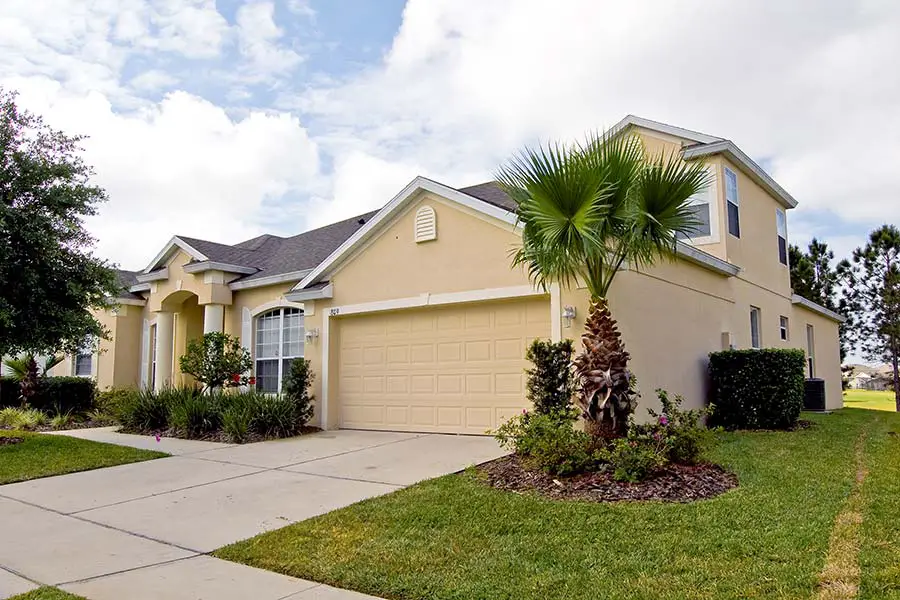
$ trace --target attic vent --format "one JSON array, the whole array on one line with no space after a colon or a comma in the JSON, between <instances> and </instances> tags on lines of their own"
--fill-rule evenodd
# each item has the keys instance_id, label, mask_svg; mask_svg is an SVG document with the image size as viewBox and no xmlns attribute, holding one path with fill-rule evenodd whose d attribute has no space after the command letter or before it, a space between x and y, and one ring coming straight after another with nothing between
<instances>
[{"instance_id":1,"label":"attic vent","mask_svg":"<svg viewBox=\"0 0 900 600\"><path fill-rule=\"evenodd\" d=\"M435 240L437 236L435 211L429 206L422 206L417 210L415 218L415 239L416 243L427 242L425 241Z\"/></svg>"}]
</instances>

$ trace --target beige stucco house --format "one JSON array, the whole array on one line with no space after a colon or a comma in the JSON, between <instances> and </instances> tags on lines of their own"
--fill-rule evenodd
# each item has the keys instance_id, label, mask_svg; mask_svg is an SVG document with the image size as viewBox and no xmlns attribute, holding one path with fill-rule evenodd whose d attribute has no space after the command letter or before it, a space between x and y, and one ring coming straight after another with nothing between
<instances>
[{"instance_id":1,"label":"beige stucco house","mask_svg":"<svg viewBox=\"0 0 900 600\"><path fill-rule=\"evenodd\" d=\"M113 335L96 352L69 362L96 376L99 386L157 386L187 382L177 364L188 340L211 330L237 335L253 355L258 387L276 392L291 358L309 358L316 374L317 419L323 427L482 434L524 407L524 348L533 338L579 338L589 299L585 288L537 290L520 269L510 268L510 250L520 242L512 201L493 182L459 189L420 177L412 181L380 210L289 238L266 235L231 246L176 235L140 273L122 273L124 291L116 307L101 316ZM787 212L798 202L729 140L630 116L615 127L641 135L649 153L673 152L708 165L714 184L692 201L701 224L693 237L678 244L676 259L643 272L624 270L613 284L610 301L621 328L646 406L654 402L654 389L661 387L685 397L687 406L702 406L707 396L707 353L725 348L796 347L807 352L809 375L826 379L828 408L842 404L838 328L841 316L791 293L787 260Z\"/></svg>"}]
</instances>

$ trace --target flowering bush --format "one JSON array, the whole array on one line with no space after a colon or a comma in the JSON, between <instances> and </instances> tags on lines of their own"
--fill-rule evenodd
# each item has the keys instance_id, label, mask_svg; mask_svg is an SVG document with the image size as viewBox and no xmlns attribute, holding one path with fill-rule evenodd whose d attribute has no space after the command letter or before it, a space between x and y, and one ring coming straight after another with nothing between
<instances>
[{"instance_id":1,"label":"flowering bush","mask_svg":"<svg viewBox=\"0 0 900 600\"><path fill-rule=\"evenodd\" d=\"M578 418L577 411L571 409L547 414L524 411L503 424L495 433L495 437L502 447L515 452L521 457L527 467L541 470L554 475L570 475L588 470L596 466L597 456L592 447L592 440L584 431L576 430L574 425Z\"/></svg>"},{"instance_id":2,"label":"flowering bush","mask_svg":"<svg viewBox=\"0 0 900 600\"><path fill-rule=\"evenodd\" d=\"M696 464L715 441L714 431L706 428L700 421L705 416L709 414L709 409L693 410L680 410L683 398L677 395L672 400L664 389L658 389L657 394L662 407L661 413L648 409L652 422L641 425L637 425L632 428L636 435L648 436L656 440L664 440L667 448L667 461L678 464Z\"/></svg>"}]
</instances>

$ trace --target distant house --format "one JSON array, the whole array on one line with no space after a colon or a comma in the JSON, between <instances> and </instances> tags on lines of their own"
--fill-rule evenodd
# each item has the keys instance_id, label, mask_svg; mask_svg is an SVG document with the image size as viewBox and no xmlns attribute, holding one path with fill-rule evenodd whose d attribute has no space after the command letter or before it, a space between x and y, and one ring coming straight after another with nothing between
<instances>
[{"instance_id":1,"label":"distant house","mask_svg":"<svg viewBox=\"0 0 900 600\"><path fill-rule=\"evenodd\" d=\"M873 367L866 365L852 365L852 373L849 379L849 389L855 389L877 391L884 391L892 388L892 373L890 367L886 365L881 365Z\"/></svg>"},{"instance_id":2,"label":"distant house","mask_svg":"<svg viewBox=\"0 0 900 600\"><path fill-rule=\"evenodd\" d=\"M872 376L864 372L858 372L851 376L849 380L849 387L852 389L867 389L867 387L871 382L873 378Z\"/></svg>"}]
</instances>

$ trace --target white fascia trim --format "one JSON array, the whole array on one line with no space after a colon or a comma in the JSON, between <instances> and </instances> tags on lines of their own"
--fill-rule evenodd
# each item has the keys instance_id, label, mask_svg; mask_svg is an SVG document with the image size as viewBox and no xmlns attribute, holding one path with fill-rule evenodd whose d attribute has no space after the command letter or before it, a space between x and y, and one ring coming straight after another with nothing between
<instances>
[{"instance_id":1,"label":"white fascia trim","mask_svg":"<svg viewBox=\"0 0 900 600\"><path fill-rule=\"evenodd\" d=\"M254 268L207 260L205 261L189 263L182 268L186 273L198 273L213 270L222 271L228 273L235 273L248 275L258 272L258 269Z\"/></svg>"},{"instance_id":2,"label":"white fascia trim","mask_svg":"<svg viewBox=\"0 0 900 600\"><path fill-rule=\"evenodd\" d=\"M678 256L726 276L731 277L736 276L742 271L740 267L716 257L696 248L678 239L676 247L676 252Z\"/></svg>"},{"instance_id":3,"label":"white fascia trim","mask_svg":"<svg viewBox=\"0 0 900 600\"><path fill-rule=\"evenodd\" d=\"M421 307L513 298L547 295L551 292L529 285L498 288L489 288L485 289L433 294L425 293L417 296L380 301L331 307L327 312L330 317Z\"/></svg>"},{"instance_id":4,"label":"white fascia trim","mask_svg":"<svg viewBox=\"0 0 900 600\"><path fill-rule=\"evenodd\" d=\"M631 115L628 115L606 132L610 136L614 136L631 126L634 126L693 141L704 144L709 144L721 141L723 138L711 136L694 131L671 125Z\"/></svg>"},{"instance_id":5,"label":"white fascia trim","mask_svg":"<svg viewBox=\"0 0 900 600\"><path fill-rule=\"evenodd\" d=\"M733 143L729 139L702 146L684 148L682 152L683 158L686 160L718 154L724 154L742 169L742 171L776 198L785 208L795 208L799 203L756 163Z\"/></svg>"},{"instance_id":6,"label":"white fascia trim","mask_svg":"<svg viewBox=\"0 0 900 600\"><path fill-rule=\"evenodd\" d=\"M310 289L287 292L284 297L288 300L296 302L301 302L322 299L329 299L333 297L333 283L329 283L328 285L318 289Z\"/></svg>"},{"instance_id":7,"label":"white fascia trim","mask_svg":"<svg viewBox=\"0 0 900 600\"><path fill-rule=\"evenodd\" d=\"M512 226L517 225L517 218L514 213L507 211L445 185L418 175L408 184L370 220L358 230L293 288L299 290L318 282L322 276L326 274L348 256L352 250L375 233L381 225L388 221L403 208L405 204L421 191L429 192L495 218Z\"/></svg>"},{"instance_id":8,"label":"white fascia trim","mask_svg":"<svg viewBox=\"0 0 900 600\"><path fill-rule=\"evenodd\" d=\"M167 258L173 249L177 247L185 251L196 261L207 261L210 259L177 236L173 236L163 249L158 253L147 267L142 272L149 273L162 261Z\"/></svg>"},{"instance_id":9,"label":"white fascia trim","mask_svg":"<svg viewBox=\"0 0 900 600\"><path fill-rule=\"evenodd\" d=\"M147 283L141 283L128 287L128 291L133 293L150 291L151 286L149 282Z\"/></svg>"},{"instance_id":10,"label":"white fascia trim","mask_svg":"<svg viewBox=\"0 0 900 600\"><path fill-rule=\"evenodd\" d=\"M234 291L239 290L259 287L301 280L313 270L311 269L303 269L305 270L294 271L277 275L261 277L247 281L237 281L229 284L229 288Z\"/></svg>"},{"instance_id":11,"label":"white fascia trim","mask_svg":"<svg viewBox=\"0 0 900 600\"><path fill-rule=\"evenodd\" d=\"M820 315L840 323L846 322L846 318L838 313L837 313L799 295L793 293L792 298L792 303L798 305L802 306Z\"/></svg>"},{"instance_id":12,"label":"white fascia trim","mask_svg":"<svg viewBox=\"0 0 900 600\"><path fill-rule=\"evenodd\" d=\"M154 281L163 280L168 279L168 267L164 267L154 271L145 272L137 275L136 277L139 282L144 283L148 283Z\"/></svg>"}]
</instances>

